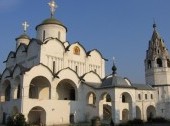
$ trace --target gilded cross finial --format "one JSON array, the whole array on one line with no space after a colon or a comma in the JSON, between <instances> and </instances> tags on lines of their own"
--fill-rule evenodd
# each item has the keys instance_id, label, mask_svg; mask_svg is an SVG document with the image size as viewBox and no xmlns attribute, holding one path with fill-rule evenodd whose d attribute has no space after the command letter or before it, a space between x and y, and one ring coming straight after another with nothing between
<instances>
[{"instance_id":1,"label":"gilded cross finial","mask_svg":"<svg viewBox=\"0 0 170 126\"><path fill-rule=\"evenodd\" d=\"M29 24L25 21L22 25L24 29L24 34L26 32L29 26Z\"/></svg>"},{"instance_id":2,"label":"gilded cross finial","mask_svg":"<svg viewBox=\"0 0 170 126\"><path fill-rule=\"evenodd\" d=\"M53 17L57 7L55 0L51 0L48 4L50 7L51 15L51 19Z\"/></svg>"}]
</instances>

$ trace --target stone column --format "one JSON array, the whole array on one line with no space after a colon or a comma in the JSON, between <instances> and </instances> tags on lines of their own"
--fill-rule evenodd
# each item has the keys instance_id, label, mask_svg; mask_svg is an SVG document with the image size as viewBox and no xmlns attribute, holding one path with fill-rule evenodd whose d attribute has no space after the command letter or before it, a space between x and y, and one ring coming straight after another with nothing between
<instances>
[{"instance_id":1,"label":"stone column","mask_svg":"<svg viewBox=\"0 0 170 126\"><path fill-rule=\"evenodd\" d=\"M98 115L102 121L103 117L103 100L99 100L101 101L98 101L98 113L99 111Z\"/></svg>"},{"instance_id":2,"label":"stone column","mask_svg":"<svg viewBox=\"0 0 170 126\"><path fill-rule=\"evenodd\" d=\"M112 108L111 106L112 112L112 120L115 122L113 123L117 123L116 124L120 122L120 114L119 105L119 101L115 101L117 100L113 101L112 102Z\"/></svg>"},{"instance_id":3,"label":"stone column","mask_svg":"<svg viewBox=\"0 0 170 126\"><path fill-rule=\"evenodd\" d=\"M131 113L132 111L131 119L137 118L136 117L136 105L132 100L132 108Z\"/></svg>"},{"instance_id":4,"label":"stone column","mask_svg":"<svg viewBox=\"0 0 170 126\"><path fill-rule=\"evenodd\" d=\"M25 76L24 74L21 80L21 93L22 91L21 96L23 98L29 98L29 93L30 81L28 75L25 74Z\"/></svg>"}]
</instances>

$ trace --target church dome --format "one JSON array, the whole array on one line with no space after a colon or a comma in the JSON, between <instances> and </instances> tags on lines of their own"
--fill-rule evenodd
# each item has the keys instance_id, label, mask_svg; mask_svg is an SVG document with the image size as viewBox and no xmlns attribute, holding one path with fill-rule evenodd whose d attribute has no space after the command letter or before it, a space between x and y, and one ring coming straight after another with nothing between
<instances>
[{"instance_id":1,"label":"church dome","mask_svg":"<svg viewBox=\"0 0 170 126\"><path fill-rule=\"evenodd\" d=\"M28 35L24 34L20 35L20 36L16 38L16 40L21 39L30 39L30 37Z\"/></svg>"},{"instance_id":2,"label":"church dome","mask_svg":"<svg viewBox=\"0 0 170 126\"><path fill-rule=\"evenodd\" d=\"M18 48L21 43L27 45L28 45L30 41L30 37L25 33L22 34L18 37L16 39L17 45L16 43L16 48Z\"/></svg>"},{"instance_id":3,"label":"church dome","mask_svg":"<svg viewBox=\"0 0 170 126\"><path fill-rule=\"evenodd\" d=\"M36 38L42 41L43 43L45 39L53 37L51 38L58 38L61 42L65 42L66 41L66 37L67 29L63 24L63 23L56 19L52 17L50 18L48 18L42 21L41 24L37 25L36 28L37 32L37 36Z\"/></svg>"},{"instance_id":4,"label":"church dome","mask_svg":"<svg viewBox=\"0 0 170 126\"><path fill-rule=\"evenodd\" d=\"M42 25L54 24L62 26L66 28L67 29L62 22L54 18L50 18L43 20L42 23L37 26L36 29L36 31L38 27Z\"/></svg>"},{"instance_id":5,"label":"church dome","mask_svg":"<svg viewBox=\"0 0 170 126\"><path fill-rule=\"evenodd\" d=\"M43 24L54 24L63 25L60 21L54 18L47 18L49 19L45 19L42 23Z\"/></svg>"},{"instance_id":6,"label":"church dome","mask_svg":"<svg viewBox=\"0 0 170 126\"><path fill-rule=\"evenodd\" d=\"M120 77L121 76L110 75L108 76L103 80L102 87L114 87L112 86L117 87L127 87L131 86L131 85L128 79Z\"/></svg>"}]
</instances>

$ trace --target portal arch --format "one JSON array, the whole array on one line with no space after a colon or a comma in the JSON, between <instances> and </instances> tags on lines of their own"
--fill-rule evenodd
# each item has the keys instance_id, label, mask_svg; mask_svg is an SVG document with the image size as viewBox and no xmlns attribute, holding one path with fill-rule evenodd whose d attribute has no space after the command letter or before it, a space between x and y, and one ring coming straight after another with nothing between
<instances>
[{"instance_id":1,"label":"portal arch","mask_svg":"<svg viewBox=\"0 0 170 126\"><path fill-rule=\"evenodd\" d=\"M112 117L112 102L111 95L109 93L105 92L103 92L100 97L99 106L99 110L100 118L107 121L110 121Z\"/></svg>"},{"instance_id":2,"label":"portal arch","mask_svg":"<svg viewBox=\"0 0 170 126\"><path fill-rule=\"evenodd\" d=\"M45 109L39 106L36 106L32 108L29 112L28 116L28 120L29 124L38 125L45 125L46 123L46 113Z\"/></svg>"},{"instance_id":3,"label":"portal arch","mask_svg":"<svg viewBox=\"0 0 170 126\"><path fill-rule=\"evenodd\" d=\"M147 107L146 112L147 116L147 120L149 120L155 117L156 117L156 108L152 105L151 105Z\"/></svg>"}]
</instances>

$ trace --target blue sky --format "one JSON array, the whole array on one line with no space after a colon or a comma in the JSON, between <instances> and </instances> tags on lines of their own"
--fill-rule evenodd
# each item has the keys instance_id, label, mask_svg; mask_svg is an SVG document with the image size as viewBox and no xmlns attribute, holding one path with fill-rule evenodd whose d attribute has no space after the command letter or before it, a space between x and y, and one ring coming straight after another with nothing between
<instances>
[{"instance_id":1,"label":"blue sky","mask_svg":"<svg viewBox=\"0 0 170 126\"><path fill-rule=\"evenodd\" d=\"M118 70L118 75L128 77L132 82L141 83L145 83L144 74L144 63L145 53L148 46L148 42L151 37L153 29L152 30L153 19L155 19L157 25L157 29L160 34L165 41L166 46L170 49L170 4L170 0L56 0L58 7L55 16L58 19L63 22L68 29L67 40L71 43L78 41L88 50L96 48L102 53L105 58L110 59L106 64L106 74L110 74L112 65L112 57L114 56L116 59L116 63ZM35 37L35 29L36 25L40 24L46 18L50 17L50 13L49 8L47 4L50 0L0 0L0 42L2 46L0 46L0 68L1 74L4 69L5 65L1 62L5 61L8 55L9 51L14 50L16 45L15 38L23 33L23 29L21 25L25 20L29 22L30 26L27 34L31 37Z\"/></svg>"}]
</instances>

